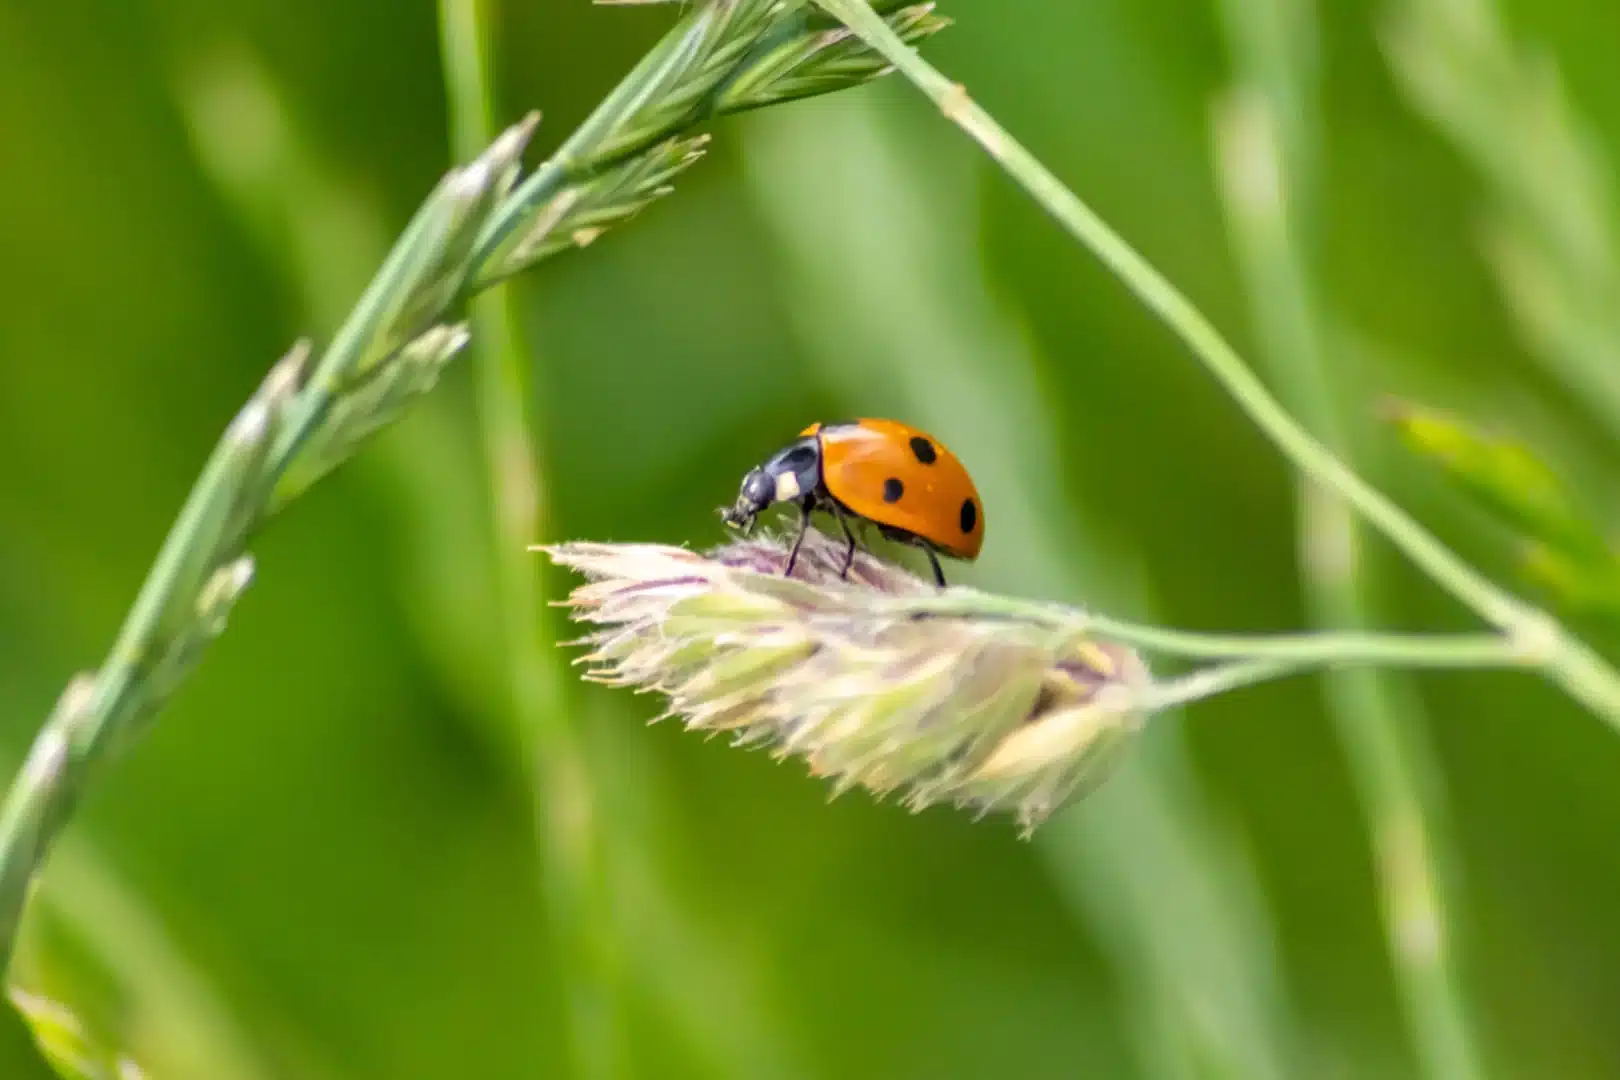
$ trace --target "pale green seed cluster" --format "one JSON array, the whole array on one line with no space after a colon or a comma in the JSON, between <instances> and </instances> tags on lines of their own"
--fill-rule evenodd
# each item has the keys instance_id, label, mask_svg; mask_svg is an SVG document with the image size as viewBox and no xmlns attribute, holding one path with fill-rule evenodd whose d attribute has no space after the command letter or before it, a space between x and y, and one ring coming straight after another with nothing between
<instances>
[{"instance_id":1,"label":"pale green seed cluster","mask_svg":"<svg viewBox=\"0 0 1620 1080\"><path fill-rule=\"evenodd\" d=\"M832 779L834 794L859 786L881 796L894 793L914 812L939 803L1014 815L1026 833L1104 778L1143 720L1135 705L1148 675L1134 652L1048 620L1021 619L969 588L935 586L865 551L859 551L846 581L839 578L845 545L812 529L804 541L792 580L781 576L789 548L781 538L761 534L705 554L663 545L572 543L542 549L589 579L567 598L574 618L595 628L583 639L590 680L659 693L689 730L731 733L738 744L768 747L775 756L803 758L814 774Z\"/></svg>"}]
</instances>

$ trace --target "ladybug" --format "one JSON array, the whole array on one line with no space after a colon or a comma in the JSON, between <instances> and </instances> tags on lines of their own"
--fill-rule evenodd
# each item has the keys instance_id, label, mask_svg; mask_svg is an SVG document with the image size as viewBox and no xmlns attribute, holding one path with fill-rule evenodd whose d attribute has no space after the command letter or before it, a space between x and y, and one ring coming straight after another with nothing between
<instances>
[{"instance_id":1,"label":"ladybug","mask_svg":"<svg viewBox=\"0 0 1620 1080\"><path fill-rule=\"evenodd\" d=\"M838 521L849 544L841 576L848 576L857 545L850 519L870 521L886 538L919 547L927 554L939 586L946 583L936 552L969 561L979 556L984 536L984 513L976 487L959 459L933 436L895 420L859 419L849 422L809 425L796 440L744 475L735 504L720 511L724 523L747 533L760 513L775 503L793 503L800 508L800 527L783 574L790 577L814 510L830 512Z\"/></svg>"}]
</instances>

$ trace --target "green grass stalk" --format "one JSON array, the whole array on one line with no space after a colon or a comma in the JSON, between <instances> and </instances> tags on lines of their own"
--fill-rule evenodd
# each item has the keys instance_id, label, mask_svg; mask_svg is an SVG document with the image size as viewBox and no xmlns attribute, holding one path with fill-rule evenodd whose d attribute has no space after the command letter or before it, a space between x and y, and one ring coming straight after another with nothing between
<instances>
[{"instance_id":1,"label":"green grass stalk","mask_svg":"<svg viewBox=\"0 0 1620 1080\"><path fill-rule=\"evenodd\" d=\"M1620 731L1620 672L1548 614L1519 599L1471 567L1382 492L1365 481L1289 415L1233 347L1197 307L969 96L965 88L949 79L891 31L865 0L814 0L885 57L956 125L972 138L1070 234L1094 252L1191 350L1249 417L1300 471L1350 504L1437 583L1504 635L1523 642L1542 657L1540 672L1590 710Z\"/></svg>"},{"instance_id":2,"label":"green grass stalk","mask_svg":"<svg viewBox=\"0 0 1620 1080\"><path fill-rule=\"evenodd\" d=\"M495 546L492 558L505 643L511 709L530 768L536 828L551 934L556 947L567 1010L571 1062L576 1075L600 1079L617 1075L618 962L605 848L589 758L573 723L555 649L545 633L542 564L528 555L527 544L546 538L545 502L540 469L541 452L529 414L527 385L519 300L513 284L503 283L472 299L472 322L477 343L473 357L478 422L488 474ZM455 155L473 156L497 133L490 13L494 0L440 0L441 49Z\"/></svg>"},{"instance_id":3,"label":"green grass stalk","mask_svg":"<svg viewBox=\"0 0 1620 1080\"><path fill-rule=\"evenodd\" d=\"M945 614L999 612L1009 617L1074 630L1084 630L1150 651L1193 659L1269 659L1297 665L1330 664L1336 662L1381 664L1419 668L1514 667L1538 664L1540 655L1518 649L1513 643L1493 634L1396 634L1353 631L1321 633L1254 635L1207 634L1169 629L1059 605L973 591L965 596L946 595L911 602L912 607Z\"/></svg>"}]
</instances>

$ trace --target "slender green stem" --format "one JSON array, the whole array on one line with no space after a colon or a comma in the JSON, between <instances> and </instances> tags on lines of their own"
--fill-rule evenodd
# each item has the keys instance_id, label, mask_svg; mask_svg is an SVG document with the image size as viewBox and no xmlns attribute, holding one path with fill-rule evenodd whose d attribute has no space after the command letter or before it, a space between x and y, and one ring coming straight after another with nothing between
<instances>
[{"instance_id":1,"label":"slender green stem","mask_svg":"<svg viewBox=\"0 0 1620 1080\"><path fill-rule=\"evenodd\" d=\"M1057 630L1106 638L1148 650L1195 659L1269 659L1299 663L1345 662L1417 667L1523 667L1536 665L1541 657L1498 634L1388 634L1361 632L1253 635L1209 634L1162 628L1057 605L963 589L935 597L906 596L894 603L909 612L946 615L999 616L1048 625Z\"/></svg>"},{"instance_id":2,"label":"slender green stem","mask_svg":"<svg viewBox=\"0 0 1620 1080\"><path fill-rule=\"evenodd\" d=\"M545 607L539 562L526 555L526 544L546 534L538 448L527 412L520 314L513 286L502 284L472 301L478 341L474 358L479 427L482 435L494 518L495 564L506 645L511 710L524 738L534 773L532 784L553 937L558 946L570 1022L572 1060L578 1076L614 1076L613 929L607 915L611 908L602 869L602 839L595 825L588 761L572 724L553 650L543 640L541 614ZM488 9L493 0L440 0L441 46L456 154L475 155L496 133Z\"/></svg>"},{"instance_id":3,"label":"slender green stem","mask_svg":"<svg viewBox=\"0 0 1620 1080\"><path fill-rule=\"evenodd\" d=\"M1386 658L1376 654L1358 654L1351 650L1335 654L1305 655L1290 657L1265 656L1231 660L1149 686L1134 703L1146 712L1155 712L1173 708L1267 681L1323 668L1346 668L1358 665L1374 666L1389 663ZM1428 666L1477 668L1479 663L1462 661L1454 665L1447 660L1434 665L1418 663L1412 666Z\"/></svg>"},{"instance_id":4,"label":"slender green stem","mask_svg":"<svg viewBox=\"0 0 1620 1080\"><path fill-rule=\"evenodd\" d=\"M1502 589L1468 565L1389 498L1355 474L1300 425L1280 405L1210 321L1156 269L952 81L896 36L865 0L813 0L880 53L980 146L1074 237L1089 248L1182 339L1256 425L1305 475L1346 500L1429 576L1487 622L1539 654L1545 674L1593 712L1620 729L1620 674L1592 649L1567 634L1554 620Z\"/></svg>"},{"instance_id":5,"label":"slender green stem","mask_svg":"<svg viewBox=\"0 0 1620 1080\"><path fill-rule=\"evenodd\" d=\"M1521 667L1532 664L1535 660L1496 635L1408 635L1343 632L1288 635L1218 637L1166 631L1106 618L1092 618L1087 622L1094 633L1139 647L1207 659L1268 659L1303 664L1357 663L1419 668Z\"/></svg>"}]
</instances>

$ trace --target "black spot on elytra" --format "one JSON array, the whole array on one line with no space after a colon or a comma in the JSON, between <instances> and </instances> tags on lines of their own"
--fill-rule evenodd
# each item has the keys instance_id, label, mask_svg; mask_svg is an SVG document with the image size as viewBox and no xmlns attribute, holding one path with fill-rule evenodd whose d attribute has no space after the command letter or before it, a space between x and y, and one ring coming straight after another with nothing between
<instances>
[{"instance_id":1,"label":"black spot on elytra","mask_svg":"<svg viewBox=\"0 0 1620 1080\"><path fill-rule=\"evenodd\" d=\"M961 506L959 523L963 534L971 534L976 525L978 516L977 508L973 499L969 498Z\"/></svg>"},{"instance_id":2,"label":"black spot on elytra","mask_svg":"<svg viewBox=\"0 0 1620 1080\"><path fill-rule=\"evenodd\" d=\"M909 442L910 448L919 462L925 465L932 465L937 459L937 454L935 448L927 438L920 436L913 436Z\"/></svg>"},{"instance_id":3,"label":"black spot on elytra","mask_svg":"<svg viewBox=\"0 0 1620 1080\"><path fill-rule=\"evenodd\" d=\"M891 477L884 481L883 490L883 498L886 503L896 503L903 496L904 488L902 481L897 478Z\"/></svg>"}]
</instances>

